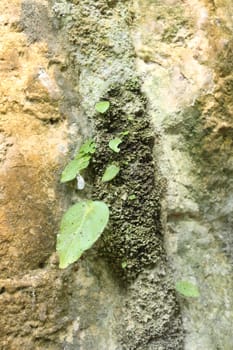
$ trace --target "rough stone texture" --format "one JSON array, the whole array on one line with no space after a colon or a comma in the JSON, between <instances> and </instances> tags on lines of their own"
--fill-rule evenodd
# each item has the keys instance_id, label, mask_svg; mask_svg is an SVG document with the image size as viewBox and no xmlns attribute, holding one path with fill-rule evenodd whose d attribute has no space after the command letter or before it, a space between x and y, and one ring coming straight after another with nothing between
<instances>
[{"instance_id":1,"label":"rough stone texture","mask_svg":"<svg viewBox=\"0 0 233 350\"><path fill-rule=\"evenodd\" d=\"M105 350L198 350L232 350L233 289L232 282L232 184L232 17L233 11L231 1L171 0L117 0L16 0L8 1L2 0L0 6L0 70L1 74L0 97L1 224L0 305L0 349ZM91 198L105 199L111 210L111 221L101 240L76 263L65 271L58 270L55 252L55 239L61 212L70 204L80 198ZM86 187L82 193L77 191L75 183L59 186L59 175L64 164L84 139L90 135L94 136L98 147L89 172L85 173ZM183 319L183 325L173 282L181 279L191 280L199 286L201 297L195 301L179 298ZM108 184L102 184L100 179L107 164L112 161L117 162L122 167L118 177ZM115 154L107 147L111 136L127 130L129 134L125 136L119 154ZM94 104L102 98L110 99L111 107L107 114L102 116L95 112ZM184 344L183 326L187 332Z\"/></svg>"},{"instance_id":2,"label":"rough stone texture","mask_svg":"<svg viewBox=\"0 0 233 350\"><path fill-rule=\"evenodd\" d=\"M93 160L89 184L93 185L92 198L103 199L110 205L111 219L107 230L93 250L85 255L94 272L98 268L90 254L102 257L104 265L109 267L119 292L115 300L116 306L107 322L113 323L113 338L115 342L111 345L111 349L183 349L182 327L172 279L167 265L160 225L160 194L162 186L158 177L155 182L155 167L152 156L154 141L150 126L146 109L146 100L140 89L140 82L135 71L135 57L128 25L132 19L128 7L129 3L86 0L86 1L72 1L68 5L66 1L55 2L53 8L55 14L60 20L60 27L66 40L66 50L69 54L70 65L78 77L77 85L81 107L90 121L97 144L97 151ZM93 319L80 318L80 326L86 328L81 335L77 333L78 345L91 350L94 342L96 349L109 349L109 345L100 340L96 343L96 335L91 332ZM111 161L120 164L120 173L115 180L108 184L102 184L101 177L105 168ZM125 137L119 154L114 154L108 147L109 140L120 133L127 130L129 134ZM110 110L103 116L95 112L94 104L101 99L110 100ZM72 299L73 307L79 313L82 308L89 310L89 301L83 306L77 293L77 299ZM98 334L103 333L102 325L98 324ZM135 195L136 199L130 200L129 195ZM117 324L113 319L118 313ZM125 268L121 268L123 263L127 264Z\"/></svg>"},{"instance_id":3,"label":"rough stone texture","mask_svg":"<svg viewBox=\"0 0 233 350\"><path fill-rule=\"evenodd\" d=\"M134 0L134 7L136 20L133 32L135 46L138 58L137 63L138 69L144 81L143 89L150 101L150 113L156 132L160 137L160 143L155 149L155 155L162 173L168 183L163 205L163 221L167 250L176 280L188 280L198 285L202 297L196 300L188 300L180 299L183 317L183 322L186 332L185 349L190 350L204 349L213 350L231 350L233 345L232 324L233 320L232 227L232 124L233 120L232 109L232 21L233 7L231 1L208 1L190 0L186 1Z\"/></svg>"},{"instance_id":4,"label":"rough stone texture","mask_svg":"<svg viewBox=\"0 0 233 350\"><path fill-rule=\"evenodd\" d=\"M154 167L152 155L153 138L150 132L145 99L140 90L140 84L135 73L134 54L128 28L130 14L125 3L110 1L18 1L8 4L5 0L1 4L1 93L1 239L1 292L0 296L1 326L0 345L2 349L114 349L182 349L182 330L178 307L162 244L160 229L159 183L154 181ZM58 270L56 258L53 254L55 247L55 239L61 210L81 196L74 191L74 184L66 186L66 197L64 187L58 186L59 176L68 147L72 153L80 143L80 135L86 136L94 133L99 146L84 196L90 196L91 186L96 186L93 196L106 198L112 209L112 222L103 240L90 252L74 266L62 272ZM111 134L126 130L130 132L118 160L121 164L121 174L111 187L102 185L98 179L111 156L105 144ZM104 121L94 111L94 103L104 96L111 100L111 112ZM137 197L134 202L126 199L131 190ZM125 260L128 265L124 271L121 265Z\"/></svg>"},{"instance_id":5,"label":"rough stone texture","mask_svg":"<svg viewBox=\"0 0 233 350\"><path fill-rule=\"evenodd\" d=\"M10 1L2 0L0 4L0 121L0 159L1 163L0 176L1 199L0 206L0 249L1 253L0 274L0 329L0 348L4 350L31 349L59 349L58 333L68 324L66 287L67 273L59 271L54 267L55 260L50 255L54 253L55 235L62 205L60 201L63 196L62 190L57 187L62 160L67 149L67 134L66 117L58 110L62 92L55 79L55 70L50 58L58 59L56 54L41 37L34 36L32 40L27 34L31 26L39 32L43 32L45 36L52 36L51 28L48 19L46 2L34 3L34 9L38 8L38 13L33 12L34 17L27 13L27 21L24 21L24 13L30 2ZM35 23L35 14L39 22ZM42 30L41 23L46 23ZM28 28L23 32L24 25Z\"/></svg>"}]
</instances>

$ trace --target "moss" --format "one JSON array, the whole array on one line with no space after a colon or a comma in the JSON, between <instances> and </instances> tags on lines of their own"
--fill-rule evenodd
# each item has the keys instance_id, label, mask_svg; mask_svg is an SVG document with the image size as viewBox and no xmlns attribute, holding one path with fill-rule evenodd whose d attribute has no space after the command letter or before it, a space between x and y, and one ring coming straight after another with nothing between
<instances>
[{"instance_id":1,"label":"moss","mask_svg":"<svg viewBox=\"0 0 233 350\"><path fill-rule=\"evenodd\" d=\"M164 349L183 349L181 326L178 307L172 283L169 277L169 271L166 266L166 258L162 238L160 218L160 196L162 189L159 178L155 179L156 169L152 155L155 139L151 132L150 123L146 111L146 100L141 92L139 79L135 78L122 85L112 85L102 98L110 101L111 107L105 115L95 114L95 125L97 145L97 150L93 164L95 179L93 185L94 191L93 196L108 203L111 211L111 217L109 226L98 245L99 255L104 257L118 281L128 292L128 296L125 300L126 312L123 319L118 324L119 329L118 333L124 349L135 349L156 348L157 344L163 344ZM120 163L121 170L117 177L109 183L103 184L100 180L106 165L114 161ZM118 134L127 129L129 133L120 146L121 150L118 154L109 150L108 143L113 134ZM131 330L125 331L132 319L134 324ZM151 337L159 337L156 341L149 344ZM129 197L132 192L136 198L132 201ZM139 312L136 304L143 305ZM166 337L162 336L166 328ZM122 266L123 261L128 263ZM155 273L155 278L150 277ZM169 326L166 325L169 318ZM127 118L130 113L131 119Z\"/></svg>"},{"instance_id":2,"label":"moss","mask_svg":"<svg viewBox=\"0 0 233 350\"><path fill-rule=\"evenodd\" d=\"M150 122L147 112L147 101L140 89L141 83L135 72L133 50L128 26L130 15L125 1L82 0L83 1L72 1L72 23L63 28L70 52L70 65L76 74L78 92L81 103L81 110L86 116L97 144L97 149L92 164L92 198L102 200L108 203L111 213L110 222L106 231L95 247L95 252L105 260L125 296L122 308L122 317L117 322L117 335L122 349L149 349L150 344L158 346L165 343L166 349L182 349L182 330L179 313L171 278L167 265L162 236L160 220L160 194L162 189L153 159L153 150L155 139L151 131ZM101 178L106 167L111 162L117 162L121 169L117 177L108 183L102 183ZM113 153L108 146L109 139L126 130L130 131L120 146L121 152ZM111 108L103 115L96 112L94 106L100 99L109 100ZM143 321L135 310L138 303L144 303ZM138 291L136 282L142 278L143 284ZM150 278L150 272L156 270L156 280ZM126 330L129 322L133 325L131 331ZM133 201L128 198L132 193L136 196ZM150 332L148 332L148 319L150 318ZM177 341L172 340L175 330ZM87 252L86 258L90 258Z\"/></svg>"},{"instance_id":3,"label":"moss","mask_svg":"<svg viewBox=\"0 0 233 350\"><path fill-rule=\"evenodd\" d=\"M160 190L154 180L155 171L152 154L154 139L151 133L149 121L145 118L146 108L146 101L140 91L138 81L126 81L124 86L111 87L107 94L102 97L110 101L111 107L107 115L96 114L95 124L98 137L97 153L94 163L94 169L96 176L96 181L94 185L96 198L104 199L109 205L111 209L111 221L109 229L104 236L100 251L106 258L112 266L113 270L129 281L134 278L147 266L154 265L163 255L160 228ZM117 161L120 165L121 170L119 174L111 183L103 184L99 181L106 166L113 161ZM117 155L108 148L108 143L113 134L118 134L125 130L130 130L120 147L121 151ZM136 198L133 202L124 197L132 193L136 194ZM135 109L133 121L128 120L129 109L132 117L133 105ZM122 270L121 263L126 260L128 266Z\"/></svg>"}]
</instances>

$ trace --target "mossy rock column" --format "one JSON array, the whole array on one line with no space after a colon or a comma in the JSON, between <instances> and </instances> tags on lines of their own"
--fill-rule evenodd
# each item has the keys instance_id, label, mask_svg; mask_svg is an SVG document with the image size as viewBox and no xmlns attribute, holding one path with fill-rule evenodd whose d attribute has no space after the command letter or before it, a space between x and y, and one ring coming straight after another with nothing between
<instances>
[{"instance_id":1,"label":"mossy rock column","mask_svg":"<svg viewBox=\"0 0 233 350\"><path fill-rule=\"evenodd\" d=\"M153 157L153 151L157 141L152 132L147 111L147 101L140 88L141 83L135 70L135 55L130 37L129 26L133 19L130 10L130 2L121 1L83 0L85 1L54 2L53 10L59 21L60 29L65 39L69 62L76 81L81 110L86 117L89 132L95 139L97 145L90 173L90 182L92 186L92 198L105 201L109 206L111 212L109 225L103 236L92 251L76 264L86 270L88 265L94 274L101 274L98 264L108 271L117 288L116 307L112 309L113 315L105 326L115 339L115 345L103 345L100 335L94 335L91 330L96 321L85 319L84 310L88 313L92 292L85 294L85 304L81 308L78 291L72 302L75 306L78 315L82 309L83 316L80 321L81 327L87 327L81 334L77 333L77 344L82 345L84 349L91 349L90 344L95 344L95 349L175 349L183 349L183 337L182 328L173 280L167 264L165 251L163 247L163 234L160 221L160 198L163 185L158 173ZM101 179L106 168L111 162L120 166L120 172L112 181L103 183ZM126 131L119 153L114 152L108 147L109 140ZM110 107L106 113L98 113L95 109L95 104L102 100L110 101ZM118 317L114 322L114 313ZM101 332L101 325L96 332ZM77 277L77 285L81 287Z\"/></svg>"}]
</instances>

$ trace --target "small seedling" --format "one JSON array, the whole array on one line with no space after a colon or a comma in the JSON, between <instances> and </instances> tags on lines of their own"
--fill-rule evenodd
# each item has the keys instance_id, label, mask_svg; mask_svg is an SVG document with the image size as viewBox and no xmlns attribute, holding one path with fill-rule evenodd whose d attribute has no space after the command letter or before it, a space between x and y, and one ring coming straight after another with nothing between
<instances>
[{"instance_id":1,"label":"small seedling","mask_svg":"<svg viewBox=\"0 0 233 350\"><path fill-rule=\"evenodd\" d=\"M109 109L110 105L109 101L101 101L97 103L96 102L95 109L96 111L102 114L103 114Z\"/></svg>"},{"instance_id":2,"label":"small seedling","mask_svg":"<svg viewBox=\"0 0 233 350\"><path fill-rule=\"evenodd\" d=\"M96 145L94 141L92 140L87 140L80 148L77 154L74 159L70 161L62 172L61 181L63 183L70 181L76 178L76 177L80 172L80 171L85 169L88 167L91 157L94 153L96 149Z\"/></svg>"},{"instance_id":3,"label":"small seedling","mask_svg":"<svg viewBox=\"0 0 233 350\"><path fill-rule=\"evenodd\" d=\"M95 140L90 139L88 140L80 147L79 151L76 156L75 158L80 158L82 156L90 154L94 154L96 150L96 145L94 141Z\"/></svg>"},{"instance_id":4,"label":"small seedling","mask_svg":"<svg viewBox=\"0 0 233 350\"><path fill-rule=\"evenodd\" d=\"M78 203L69 208L65 214L63 215L57 240L56 249L59 256L59 267L63 269L78 260L84 252L92 247L104 230L109 220L109 210L107 205L101 201L96 201L86 200ZM80 148L74 159L69 162L62 173L61 182L66 182L77 178L77 189L82 190L85 186L85 180L79 172L88 167L90 160L96 149L96 143L92 140L87 140ZM104 182L110 181L119 173L120 169L117 165L111 164L106 169L102 178L103 183ZM113 151L118 153L120 150L118 147L122 141L123 137L127 135L129 131L120 132L120 137L115 138L109 142L109 146ZM109 101L100 101L95 106L96 111L103 114L109 109L110 105ZM127 262L122 262L122 267L124 270L127 266Z\"/></svg>"},{"instance_id":5,"label":"small seedling","mask_svg":"<svg viewBox=\"0 0 233 350\"><path fill-rule=\"evenodd\" d=\"M110 181L116 177L120 170L121 169L117 166L113 164L112 164L108 166L105 171L102 178L102 182L106 182Z\"/></svg>"},{"instance_id":6,"label":"small seedling","mask_svg":"<svg viewBox=\"0 0 233 350\"><path fill-rule=\"evenodd\" d=\"M177 291L181 294L186 297L191 297L196 298L200 296L200 294L197 286L191 283L192 282L184 281L178 281L175 286Z\"/></svg>"}]
</instances>

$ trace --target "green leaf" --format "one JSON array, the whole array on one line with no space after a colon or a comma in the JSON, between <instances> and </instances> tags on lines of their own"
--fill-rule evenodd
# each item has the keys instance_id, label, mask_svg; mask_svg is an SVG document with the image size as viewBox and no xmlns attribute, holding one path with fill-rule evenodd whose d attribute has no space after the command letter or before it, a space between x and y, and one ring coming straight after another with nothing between
<instances>
[{"instance_id":1,"label":"green leaf","mask_svg":"<svg viewBox=\"0 0 233 350\"><path fill-rule=\"evenodd\" d=\"M114 177L115 178L118 173L119 173L120 169L119 167L113 164L109 165L106 169L102 178L102 181L105 182L111 181Z\"/></svg>"},{"instance_id":2,"label":"green leaf","mask_svg":"<svg viewBox=\"0 0 233 350\"><path fill-rule=\"evenodd\" d=\"M60 231L57 238L57 246L56 248L59 256L60 268L65 268L80 258L84 251L90 249L100 236L107 224L109 219L109 211L108 207L104 202L98 201L82 201L69 208L67 212L64 215L61 222Z\"/></svg>"},{"instance_id":3,"label":"green leaf","mask_svg":"<svg viewBox=\"0 0 233 350\"><path fill-rule=\"evenodd\" d=\"M117 137L118 138L115 138L109 141L109 145L110 149L112 149L114 152L119 153L120 151L119 147L118 147L122 142L122 140L121 139Z\"/></svg>"},{"instance_id":4,"label":"green leaf","mask_svg":"<svg viewBox=\"0 0 233 350\"><path fill-rule=\"evenodd\" d=\"M134 194L130 195L128 197L129 200L133 200L137 198L138 197Z\"/></svg>"},{"instance_id":5,"label":"green leaf","mask_svg":"<svg viewBox=\"0 0 233 350\"><path fill-rule=\"evenodd\" d=\"M81 146L77 154L74 159L69 162L62 173L61 181L62 183L70 181L74 179L80 172L82 170L88 167L91 157L91 155L95 152L96 148L96 146L95 142L91 139L89 139Z\"/></svg>"},{"instance_id":6,"label":"green leaf","mask_svg":"<svg viewBox=\"0 0 233 350\"><path fill-rule=\"evenodd\" d=\"M125 131L120 133L121 136L123 137L128 135L129 133L129 131L127 130Z\"/></svg>"},{"instance_id":7,"label":"green leaf","mask_svg":"<svg viewBox=\"0 0 233 350\"><path fill-rule=\"evenodd\" d=\"M80 148L75 158L76 159L81 158L79 157L83 157L83 155L85 155L94 154L96 150L96 146L95 142L91 139L90 139L86 141Z\"/></svg>"},{"instance_id":8,"label":"green leaf","mask_svg":"<svg viewBox=\"0 0 233 350\"><path fill-rule=\"evenodd\" d=\"M199 290L198 290L197 286L191 283L192 282L184 281L178 281L175 286L177 291L181 294L187 297L192 297L196 298L200 296Z\"/></svg>"},{"instance_id":9,"label":"green leaf","mask_svg":"<svg viewBox=\"0 0 233 350\"><path fill-rule=\"evenodd\" d=\"M129 116L126 118L130 121L134 121L134 117L133 116Z\"/></svg>"},{"instance_id":10,"label":"green leaf","mask_svg":"<svg viewBox=\"0 0 233 350\"><path fill-rule=\"evenodd\" d=\"M67 165L62 173L61 180L62 183L70 181L74 179L80 171L88 167L91 156L84 156L81 158L75 159L70 161Z\"/></svg>"},{"instance_id":11,"label":"green leaf","mask_svg":"<svg viewBox=\"0 0 233 350\"><path fill-rule=\"evenodd\" d=\"M96 102L95 109L96 111L103 114L109 109L110 105L109 101L101 101L97 103Z\"/></svg>"},{"instance_id":12,"label":"green leaf","mask_svg":"<svg viewBox=\"0 0 233 350\"><path fill-rule=\"evenodd\" d=\"M123 270L124 269L127 267L127 262L125 260L124 263L123 261L121 265Z\"/></svg>"}]
</instances>

